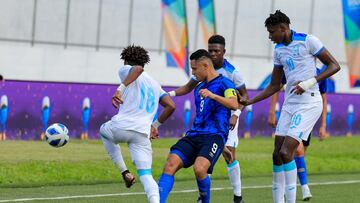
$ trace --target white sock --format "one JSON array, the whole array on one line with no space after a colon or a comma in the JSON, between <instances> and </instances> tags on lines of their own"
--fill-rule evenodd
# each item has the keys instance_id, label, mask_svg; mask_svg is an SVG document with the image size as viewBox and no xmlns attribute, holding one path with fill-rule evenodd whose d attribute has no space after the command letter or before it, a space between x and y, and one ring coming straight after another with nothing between
<instances>
[{"instance_id":1,"label":"white sock","mask_svg":"<svg viewBox=\"0 0 360 203\"><path fill-rule=\"evenodd\" d=\"M146 192L147 196L148 199L150 203L158 203L160 202L160 198L158 185L151 175L147 174L143 175L138 174L140 175L140 180L144 187L144 191ZM151 171L150 168L149 170Z\"/></svg>"},{"instance_id":2,"label":"white sock","mask_svg":"<svg viewBox=\"0 0 360 203\"><path fill-rule=\"evenodd\" d=\"M239 162L236 159L235 161L227 165L227 169L229 178L234 191L234 195L239 196L241 196L241 175Z\"/></svg>"},{"instance_id":3,"label":"white sock","mask_svg":"<svg viewBox=\"0 0 360 203\"><path fill-rule=\"evenodd\" d=\"M295 160L292 160L292 161L286 164L284 164L285 180L285 190L286 202L289 203L295 203L296 201L296 190L297 174L297 170Z\"/></svg>"},{"instance_id":4,"label":"white sock","mask_svg":"<svg viewBox=\"0 0 360 203\"><path fill-rule=\"evenodd\" d=\"M285 175L283 165L273 165L273 184L272 188L273 198L274 203L284 203L285 184Z\"/></svg>"},{"instance_id":5,"label":"white sock","mask_svg":"<svg viewBox=\"0 0 360 203\"><path fill-rule=\"evenodd\" d=\"M112 142L108 139L105 138L101 136L101 138L103 142L104 147L107 152L112 160L120 171L121 172L123 172L128 169L127 168L122 156L120 147L119 145Z\"/></svg>"}]
</instances>

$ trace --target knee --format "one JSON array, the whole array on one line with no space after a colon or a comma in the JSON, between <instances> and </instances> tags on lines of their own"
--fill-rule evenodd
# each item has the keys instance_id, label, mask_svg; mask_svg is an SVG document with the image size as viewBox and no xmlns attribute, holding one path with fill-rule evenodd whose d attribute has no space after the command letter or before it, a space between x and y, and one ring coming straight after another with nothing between
<instances>
[{"instance_id":1,"label":"knee","mask_svg":"<svg viewBox=\"0 0 360 203\"><path fill-rule=\"evenodd\" d=\"M166 163L164 167L163 172L169 175L174 175L178 169L179 169L180 165L176 160L169 158Z\"/></svg>"},{"instance_id":2,"label":"knee","mask_svg":"<svg viewBox=\"0 0 360 203\"><path fill-rule=\"evenodd\" d=\"M198 178L196 179L201 179L205 178L208 174L207 173L207 166L206 168L203 164L195 163L193 167L195 175Z\"/></svg>"},{"instance_id":3,"label":"knee","mask_svg":"<svg viewBox=\"0 0 360 203\"><path fill-rule=\"evenodd\" d=\"M282 148L280 151L280 155L282 162L286 162L284 163L290 162L293 158L292 153L285 148Z\"/></svg>"}]
</instances>

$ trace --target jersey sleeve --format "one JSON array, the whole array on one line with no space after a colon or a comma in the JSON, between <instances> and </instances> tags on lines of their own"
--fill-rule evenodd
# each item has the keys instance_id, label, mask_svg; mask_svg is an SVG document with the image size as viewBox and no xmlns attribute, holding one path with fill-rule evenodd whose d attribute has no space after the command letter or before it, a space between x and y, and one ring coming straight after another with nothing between
<instances>
[{"instance_id":1,"label":"jersey sleeve","mask_svg":"<svg viewBox=\"0 0 360 203\"><path fill-rule=\"evenodd\" d=\"M125 67L121 67L118 73L120 79L120 83L125 80L128 75L130 72L132 68L131 66L123 66Z\"/></svg>"},{"instance_id":2,"label":"jersey sleeve","mask_svg":"<svg viewBox=\"0 0 360 203\"><path fill-rule=\"evenodd\" d=\"M279 53L278 53L276 48L275 47L273 59L274 67L277 68L281 68L284 66L281 64L280 55Z\"/></svg>"},{"instance_id":3,"label":"jersey sleeve","mask_svg":"<svg viewBox=\"0 0 360 203\"><path fill-rule=\"evenodd\" d=\"M321 41L316 37L312 35L308 35L307 40L307 45L309 50L312 55L317 56L324 50L324 47Z\"/></svg>"},{"instance_id":4,"label":"jersey sleeve","mask_svg":"<svg viewBox=\"0 0 360 203\"><path fill-rule=\"evenodd\" d=\"M237 89L239 89L245 86L245 84L244 80L239 71L235 70L233 74L233 81L236 88Z\"/></svg>"},{"instance_id":5,"label":"jersey sleeve","mask_svg":"<svg viewBox=\"0 0 360 203\"><path fill-rule=\"evenodd\" d=\"M237 96L234 83L232 81L228 80L224 80L223 82L224 86L224 97L227 98L233 97L237 97Z\"/></svg>"},{"instance_id":6,"label":"jersey sleeve","mask_svg":"<svg viewBox=\"0 0 360 203\"><path fill-rule=\"evenodd\" d=\"M159 103L163 97L169 94L161 88L163 87L160 86L159 100Z\"/></svg>"}]
</instances>

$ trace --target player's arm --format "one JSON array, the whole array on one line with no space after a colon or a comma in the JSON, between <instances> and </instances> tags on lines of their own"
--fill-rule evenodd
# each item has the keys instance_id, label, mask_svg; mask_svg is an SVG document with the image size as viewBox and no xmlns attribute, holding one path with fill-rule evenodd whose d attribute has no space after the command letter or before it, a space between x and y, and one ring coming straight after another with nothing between
<instances>
[{"instance_id":1,"label":"player's arm","mask_svg":"<svg viewBox=\"0 0 360 203\"><path fill-rule=\"evenodd\" d=\"M300 95L307 90L315 85L316 83L321 81L331 76L340 70L340 66L338 62L322 44L319 39L313 36L309 36L309 37L307 41L310 52L312 54L320 60L323 64L327 66L327 68L321 73L315 77L302 81L298 84L296 86L292 91L296 94L300 94Z\"/></svg>"},{"instance_id":2,"label":"player's arm","mask_svg":"<svg viewBox=\"0 0 360 203\"><path fill-rule=\"evenodd\" d=\"M327 97L326 93L322 93L324 94L321 94L322 98L323 108L322 110L321 121L319 132L320 140L323 140L326 136L326 124L327 108Z\"/></svg>"},{"instance_id":3,"label":"player's arm","mask_svg":"<svg viewBox=\"0 0 360 203\"><path fill-rule=\"evenodd\" d=\"M142 66L138 66L136 65L131 68L128 74L121 84L119 86L115 92L112 98L112 103L115 108L118 108L121 103L122 105L123 101L121 99L122 94L126 87L134 81L140 76L143 71L143 67Z\"/></svg>"},{"instance_id":4,"label":"player's arm","mask_svg":"<svg viewBox=\"0 0 360 203\"><path fill-rule=\"evenodd\" d=\"M199 95L205 98L208 97L214 100L229 109L234 110L238 109L239 105L237 101L237 95L235 89L231 88L227 88L224 93L224 97L221 96L213 93L210 91L206 89L201 89L199 93L201 94Z\"/></svg>"},{"instance_id":5,"label":"player's arm","mask_svg":"<svg viewBox=\"0 0 360 203\"><path fill-rule=\"evenodd\" d=\"M275 113L276 109L276 104L278 100L279 92L277 92L271 96L270 105L268 121L268 124L272 127L276 127L276 114L275 116L276 112Z\"/></svg>"},{"instance_id":6,"label":"player's arm","mask_svg":"<svg viewBox=\"0 0 360 203\"><path fill-rule=\"evenodd\" d=\"M282 67L281 67L275 66L272 73L272 78L270 84L261 92L253 98L249 100L242 97L240 97L239 102L241 104L246 106L252 104L256 103L265 99L269 97L280 90L282 86L281 82L284 74Z\"/></svg>"},{"instance_id":7,"label":"player's arm","mask_svg":"<svg viewBox=\"0 0 360 203\"><path fill-rule=\"evenodd\" d=\"M198 83L198 82L193 79L190 79L188 83L183 86L169 92L169 95L173 97L174 96L180 96L185 95L189 93L195 88Z\"/></svg>"},{"instance_id":8,"label":"player's arm","mask_svg":"<svg viewBox=\"0 0 360 203\"><path fill-rule=\"evenodd\" d=\"M157 130L159 126L165 122L172 114L175 110L175 104L168 94L165 93L163 96L161 96L159 103L164 107L157 119L152 123L151 130L151 139L155 139L159 137L158 130Z\"/></svg>"},{"instance_id":9,"label":"player's arm","mask_svg":"<svg viewBox=\"0 0 360 203\"><path fill-rule=\"evenodd\" d=\"M341 69L339 64L337 61L325 47L324 49L317 57L323 64L327 66L327 68L321 73L316 77L315 77L317 81L321 81L327 78L328 78L337 72Z\"/></svg>"}]
</instances>

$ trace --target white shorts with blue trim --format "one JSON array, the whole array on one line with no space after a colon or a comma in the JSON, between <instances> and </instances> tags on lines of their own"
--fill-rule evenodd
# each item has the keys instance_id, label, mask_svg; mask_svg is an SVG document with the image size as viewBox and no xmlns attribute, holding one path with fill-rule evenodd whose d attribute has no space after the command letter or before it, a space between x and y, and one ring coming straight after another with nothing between
<instances>
[{"instance_id":1,"label":"white shorts with blue trim","mask_svg":"<svg viewBox=\"0 0 360 203\"><path fill-rule=\"evenodd\" d=\"M115 121L110 120L102 125L100 129L100 135L102 138L106 148L114 148L114 150L109 150L118 153L122 153L116 149L117 147L120 151L118 144L121 143L127 143L131 157L132 161L138 170L143 169L151 169L152 161L152 149L150 140L148 137L149 135L142 133L134 131L128 130L123 130L117 126Z\"/></svg>"},{"instance_id":2,"label":"white shorts with blue trim","mask_svg":"<svg viewBox=\"0 0 360 203\"><path fill-rule=\"evenodd\" d=\"M226 144L225 142L225 146L227 146L235 148L238 146L238 141L239 141L238 137L238 133L239 117L236 124L236 125L233 130L229 130L228 138ZM233 114L233 111L232 112Z\"/></svg>"},{"instance_id":3,"label":"white shorts with blue trim","mask_svg":"<svg viewBox=\"0 0 360 203\"><path fill-rule=\"evenodd\" d=\"M292 103L284 104L282 108L280 116L276 129L275 134L278 136L290 136L299 141L305 140L306 141L314 126L321 115L323 106L321 101L316 102L309 104L296 104Z\"/></svg>"}]
</instances>

